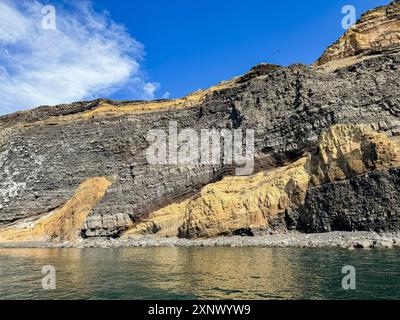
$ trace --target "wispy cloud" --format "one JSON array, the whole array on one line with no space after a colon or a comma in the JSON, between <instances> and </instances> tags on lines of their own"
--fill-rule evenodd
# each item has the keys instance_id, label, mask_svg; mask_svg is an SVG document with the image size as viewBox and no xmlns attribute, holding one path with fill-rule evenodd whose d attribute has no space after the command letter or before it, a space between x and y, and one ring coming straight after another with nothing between
<instances>
[{"instance_id":1,"label":"wispy cloud","mask_svg":"<svg viewBox=\"0 0 400 320\"><path fill-rule=\"evenodd\" d=\"M78 1L56 7L56 30L43 30L42 21L44 15L41 11L43 6L40 2L33 0L12 1L0 0L0 114L42 105L49 105L63 103L109 95L120 90L131 93L131 99L153 99L159 84L147 82L140 65L144 52L143 45L131 37L123 27L115 22L105 13L95 12L89 1Z\"/></svg>"}]
</instances>

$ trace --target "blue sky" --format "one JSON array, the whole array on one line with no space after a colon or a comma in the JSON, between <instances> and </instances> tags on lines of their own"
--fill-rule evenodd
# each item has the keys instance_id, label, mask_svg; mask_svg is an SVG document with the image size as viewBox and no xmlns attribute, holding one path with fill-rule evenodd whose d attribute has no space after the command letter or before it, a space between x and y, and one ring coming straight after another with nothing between
<instances>
[{"instance_id":1,"label":"blue sky","mask_svg":"<svg viewBox=\"0 0 400 320\"><path fill-rule=\"evenodd\" d=\"M328 1L306 0L269 1L265 0L204 0L200 1L180 0L160 1L84 0L68 2L64 0L0 0L0 114L33 107L42 104L52 104L99 97L119 99L149 99L165 97L179 97L198 89L207 87L245 72L258 63L265 62L287 65L294 63L312 63L320 56L325 48L338 39L345 31L341 26L343 5L354 5L358 17L364 12L377 6L388 4L390 0L332 0ZM40 23L43 15L41 10L44 5L53 5L57 11L57 31L42 30Z\"/></svg>"},{"instance_id":2,"label":"blue sky","mask_svg":"<svg viewBox=\"0 0 400 320\"><path fill-rule=\"evenodd\" d=\"M160 1L128 1L101 0L96 1L97 7L107 9L115 20L124 24L138 41L144 44L146 53L145 68L153 80L161 84L160 93L167 91L174 97L182 96L198 88L204 88L221 81L243 73L260 62L267 62L285 65L299 62L312 63L319 57L325 48L335 41L344 31L341 26L342 15L341 10L344 5L351 4L356 8L357 16L365 11L390 2L386 0L304 0L300 1L236 0L206 0L198 1L182 0Z\"/></svg>"}]
</instances>

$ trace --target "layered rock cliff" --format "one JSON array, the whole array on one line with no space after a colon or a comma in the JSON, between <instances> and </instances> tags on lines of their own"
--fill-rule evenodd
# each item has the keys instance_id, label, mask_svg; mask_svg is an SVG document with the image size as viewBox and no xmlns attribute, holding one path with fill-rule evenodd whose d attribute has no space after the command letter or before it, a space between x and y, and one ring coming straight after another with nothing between
<instances>
[{"instance_id":1,"label":"layered rock cliff","mask_svg":"<svg viewBox=\"0 0 400 320\"><path fill-rule=\"evenodd\" d=\"M359 21L348 30L336 43L329 47L315 64L315 66L323 66L324 69L342 67L368 58L377 55L388 52L395 52L399 50L400 36L398 31L400 28L400 1L396 0L387 6L379 7L364 14Z\"/></svg>"},{"instance_id":2,"label":"layered rock cliff","mask_svg":"<svg viewBox=\"0 0 400 320\"><path fill-rule=\"evenodd\" d=\"M369 130L366 126L352 125L337 125L322 133L319 140L317 152L308 154L291 164L268 172L264 172L248 177L227 177L218 182L210 184L203 188L200 193L178 204L173 204L151 214L148 220L137 224L123 235L124 237L140 234L155 234L165 236L176 236L192 238L240 234L254 234L270 230L298 228L302 231L312 232L331 231L329 227L320 227L316 222L310 223L309 219L320 219L320 215L335 220L335 214L346 207L346 202L341 202L341 196L338 192L323 204L314 195L318 189L325 200L322 185L336 185L338 181L350 181L371 171L380 172L400 165L400 149L396 141L392 141L384 135ZM382 230L399 228L400 212L393 211L394 223L385 220L379 228ZM364 219L369 215L358 206L352 219ZM367 204L376 201L380 207L379 198L367 199L363 196ZM321 205L319 210L308 208L314 205ZM332 206L328 211L328 203ZM378 190L380 196L383 190ZM370 204L372 208L377 204ZM371 223L370 228L375 229ZM382 173L376 173L378 177Z\"/></svg>"},{"instance_id":3,"label":"layered rock cliff","mask_svg":"<svg viewBox=\"0 0 400 320\"><path fill-rule=\"evenodd\" d=\"M198 237L240 233L251 234L260 230L295 228L306 232L335 230L398 229L399 211L396 204L398 193L396 185L398 157L396 138L400 133L400 45L399 0L390 5L369 12L320 58L314 66L294 65L287 67L265 64L257 66L245 75L177 100L116 102L102 99L52 107L48 106L0 117L0 241L44 239L60 241L93 236L114 237L145 233ZM153 165L147 161L146 152L150 144L146 137L152 128L168 131L171 122L177 123L178 129L255 129L255 170L253 176L235 178L233 168L222 161L212 164ZM382 190L389 192L385 197Z\"/></svg>"}]
</instances>

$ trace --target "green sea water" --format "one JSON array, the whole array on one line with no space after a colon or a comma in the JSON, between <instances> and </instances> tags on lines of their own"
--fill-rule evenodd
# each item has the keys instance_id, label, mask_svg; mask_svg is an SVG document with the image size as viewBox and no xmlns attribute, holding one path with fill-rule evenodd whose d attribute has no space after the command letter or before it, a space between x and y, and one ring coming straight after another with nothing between
<instances>
[{"instance_id":1,"label":"green sea water","mask_svg":"<svg viewBox=\"0 0 400 320\"><path fill-rule=\"evenodd\" d=\"M390 250L359 250L296 248L229 248L225 247L199 248L158 248L83 249L0 249L0 299L400 299L400 251L396 249ZM342 268L346 265L354 266L356 271L356 290L346 290L342 289ZM55 281L57 289L47 290L42 289L42 268L46 265L54 266L56 273Z\"/></svg>"}]
</instances>

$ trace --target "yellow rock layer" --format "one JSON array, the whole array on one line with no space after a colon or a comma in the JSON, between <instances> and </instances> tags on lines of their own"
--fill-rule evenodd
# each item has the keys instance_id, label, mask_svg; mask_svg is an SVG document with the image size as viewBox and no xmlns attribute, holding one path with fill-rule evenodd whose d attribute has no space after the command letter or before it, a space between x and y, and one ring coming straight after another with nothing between
<instances>
[{"instance_id":1,"label":"yellow rock layer","mask_svg":"<svg viewBox=\"0 0 400 320\"><path fill-rule=\"evenodd\" d=\"M331 182L345 180L372 170L378 170L391 167L396 166L400 163L400 150L399 145L395 142L390 140L385 134L374 132L366 126L354 125L336 125L320 135L318 152L311 157L310 167L313 184L318 185Z\"/></svg>"},{"instance_id":2,"label":"yellow rock layer","mask_svg":"<svg viewBox=\"0 0 400 320\"><path fill-rule=\"evenodd\" d=\"M290 206L296 206L303 202L309 181L309 176L306 169L308 158L302 158L293 164L267 174L263 172L251 177L228 177L217 183L209 185L202 189L200 196L190 201L186 209L185 222L181 229L184 236L192 238L199 237L211 237L217 235L230 234L236 230L246 228L262 228L268 226L268 220L276 217L278 213L283 211Z\"/></svg>"},{"instance_id":3,"label":"yellow rock layer","mask_svg":"<svg viewBox=\"0 0 400 320\"><path fill-rule=\"evenodd\" d=\"M114 116L128 115L141 114L174 110L186 109L200 104L205 98L209 94L215 91L221 90L235 85L235 81L226 81L205 90L200 90L190 94L187 96L182 98L171 100L149 101L133 102L128 104L116 105L112 105L105 102L91 110L64 116L59 116L51 117L47 119L34 122L23 126L40 125L54 125L72 121L85 120L95 118L100 118Z\"/></svg>"},{"instance_id":4,"label":"yellow rock layer","mask_svg":"<svg viewBox=\"0 0 400 320\"><path fill-rule=\"evenodd\" d=\"M181 202L172 204L154 212L150 214L148 218L144 221L136 224L125 233L126 236L131 235L157 234L157 236L162 237L177 236L178 230L181 225L185 222L185 211L188 204L189 200L186 200Z\"/></svg>"},{"instance_id":5,"label":"yellow rock layer","mask_svg":"<svg viewBox=\"0 0 400 320\"><path fill-rule=\"evenodd\" d=\"M173 204L152 213L146 221L137 224L132 228L124 233L123 237L145 234L155 234L159 236L183 236L191 238L202 237L210 237L219 235L230 234L235 230L251 228L267 228L272 220L289 208L297 208L303 204L307 189L312 185L344 180L369 171L382 169L400 165L400 151L398 145L386 136L359 125L336 125L320 135L319 143L319 153L308 155L289 165L270 172L262 172L252 176L244 177L226 177L221 181L205 186L198 195L177 204Z\"/></svg>"},{"instance_id":6,"label":"yellow rock layer","mask_svg":"<svg viewBox=\"0 0 400 320\"><path fill-rule=\"evenodd\" d=\"M267 174L263 173L247 177L226 177L221 181L205 186L197 196L177 204L173 204L152 213L147 221L138 224L122 235L126 237L139 234L157 234L157 236L177 236L180 228L182 233L186 230L197 230L196 234L189 237L208 237L220 234L227 234L241 228L250 227L264 227L268 218L274 217L276 213L282 210L290 204L298 204L303 201L304 193L308 185L309 179L305 169L307 158L303 158L291 165ZM291 195L296 193L297 197Z\"/></svg>"},{"instance_id":7,"label":"yellow rock layer","mask_svg":"<svg viewBox=\"0 0 400 320\"><path fill-rule=\"evenodd\" d=\"M27 223L22 223L6 228L0 229L0 242L4 243L9 242L42 241L51 241L58 242L75 240L79 238L84 223L89 213L97 204L101 200L111 183L106 177L96 177L84 181L77 189L74 195L65 205L51 213L33 222Z\"/></svg>"}]
</instances>

